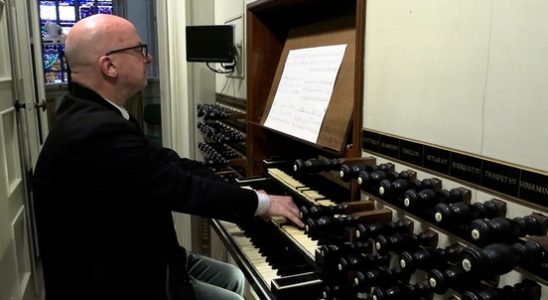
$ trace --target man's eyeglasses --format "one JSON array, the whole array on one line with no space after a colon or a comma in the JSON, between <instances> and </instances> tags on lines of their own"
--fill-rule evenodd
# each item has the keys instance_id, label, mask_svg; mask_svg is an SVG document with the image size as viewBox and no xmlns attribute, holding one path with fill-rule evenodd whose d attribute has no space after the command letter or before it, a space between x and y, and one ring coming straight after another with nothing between
<instances>
[{"instance_id":1,"label":"man's eyeglasses","mask_svg":"<svg viewBox=\"0 0 548 300\"><path fill-rule=\"evenodd\" d=\"M148 57L148 53L147 44L140 44L138 45L125 48L117 49L109 51L104 55L108 55L106 56L116 53L123 52L129 50L135 49L139 49L140 48L141 55L145 58Z\"/></svg>"}]
</instances>

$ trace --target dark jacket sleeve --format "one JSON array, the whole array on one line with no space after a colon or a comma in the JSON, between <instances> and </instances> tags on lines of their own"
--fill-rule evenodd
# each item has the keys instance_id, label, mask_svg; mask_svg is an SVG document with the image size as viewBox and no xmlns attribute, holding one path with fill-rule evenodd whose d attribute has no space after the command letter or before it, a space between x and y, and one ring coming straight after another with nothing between
<instances>
[{"instance_id":1,"label":"dark jacket sleeve","mask_svg":"<svg viewBox=\"0 0 548 300\"><path fill-rule=\"evenodd\" d=\"M155 149L152 144L142 137L139 132L130 127L120 127L120 132L109 131L107 136L98 139L105 140L108 146L110 141L112 146L97 148L98 152L105 150L106 152L95 157L105 157L109 163L115 165L113 174L109 174L111 184L120 184L120 186L137 186L145 195L150 194L149 199L158 199L172 210L204 216L234 221L250 218L254 215L257 205L257 197L254 192L220 181L210 171L193 161L180 159L174 151L165 148ZM168 157L170 159L162 159L157 156Z\"/></svg>"},{"instance_id":2,"label":"dark jacket sleeve","mask_svg":"<svg viewBox=\"0 0 548 300\"><path fill-rule=\"evenodd\" d=\"M159 160L167 162L172 162L178 165L182 170L186 170L190 171L195 175L207 178L218 181L222 181L222 178L221 178L215 174L208 168L203 164L197 161L185 158L181 158L176 152L171 149L162 147L154 143L150 143L149 146L151 150Z\"/></svg>"}]
</instances>

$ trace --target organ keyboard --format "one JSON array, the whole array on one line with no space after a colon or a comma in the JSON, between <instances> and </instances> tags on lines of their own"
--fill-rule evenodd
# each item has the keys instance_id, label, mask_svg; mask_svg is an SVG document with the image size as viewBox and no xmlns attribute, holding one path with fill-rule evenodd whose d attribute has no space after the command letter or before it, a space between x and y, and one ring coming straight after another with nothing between
<instances>
[{"instance_id":1,"label":"organ keyboard","mask_svg":"<svg viewBox=\"0 0 548 300\"><path fill-rule=\"evenodd\" d=\"M277 180L286 187L290 189L299 196L311 204L318 204L328 206L336 204L333 201L323 194L315 190L313 190L308 186L284 172L283 170L276 168L268 168L268 174Z\"/></svg>"},{"instance_id":2,"label":"organ keyboard","mask_svg":"<svg viewBox=\"0 0 548 300\"><path fill-rule=\"evenodd\" d=\"M275 224L267 222L257 217L252 223L242 226L223 221L212 220L212 227L221 238L245 275L258 296L262 299L321 299L322 281L316 274L317 270L313 262L312 252L318 245L312 240L303 239L302 231L290 225L283 225L277 233ZM292 238L290 242L284 238ZM294 242L295 247L291 246Z\"/></svg>"},{"instance_id":3,"label":"organ keyboard","mask_svg":"<svg viewBox=\"0 0 548 300\"><path fill-rule=\"evenodd\" d=\"M310 238L304 230L295 226L284 218L272 218L268 219L256 217L250 224L236 224L212 219L211 225L247 278L259 298L264 299L321 299L324 288L324 284L318 275L320 271L314 260L319 241ZM283 170L283 166L287 166L283 163L281 168L274 167L268 168L268 177L247 179L241 180L238 184L258 190L262 189L272 194L288 194L292 196L298 206L307 205L316 205L331 206L341 202L349 200L349 191L341 186L330 187L327 192L320 192L312 186L323 185L325 188L325 182L313 175L303 175L296 179Z\"/></svg>"}]
</instances>

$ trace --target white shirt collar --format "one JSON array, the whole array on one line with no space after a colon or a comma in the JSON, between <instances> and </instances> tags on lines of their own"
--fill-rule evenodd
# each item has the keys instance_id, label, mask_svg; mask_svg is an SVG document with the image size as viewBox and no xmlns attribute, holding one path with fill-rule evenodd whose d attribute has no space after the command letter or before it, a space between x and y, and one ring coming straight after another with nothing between
<instances>
[{"instance_id":1,"label":"white shirt collar","mask_svg":"<svg viewBox=\"0 0 548 300\"><path fill-rule=\"evenodd\" d=\"M119 106L111 101L105 98L104 98L107 102L111 104L118 109L121 113L124 119L129 120L129 114L127 110L123 107Z\"/></svg>"}]
</instances>

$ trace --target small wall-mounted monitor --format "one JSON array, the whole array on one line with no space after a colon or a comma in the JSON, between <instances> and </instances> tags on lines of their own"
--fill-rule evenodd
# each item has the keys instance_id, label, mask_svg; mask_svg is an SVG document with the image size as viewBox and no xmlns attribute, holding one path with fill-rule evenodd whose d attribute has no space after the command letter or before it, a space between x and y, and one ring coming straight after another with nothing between
<instances>
[{"instance_id":1,"label":"small wall-mounted monitor","mask_svg":"<svg viewBox=\"0 0 548 300\"><path fill-rule=\"evenodd\" d=\"M232 25L210 25L206 26L186 26L186 43L187 61L192 62L208 62L231 63L234 59L234 30Z\"/></svg>"}]
</instances>

